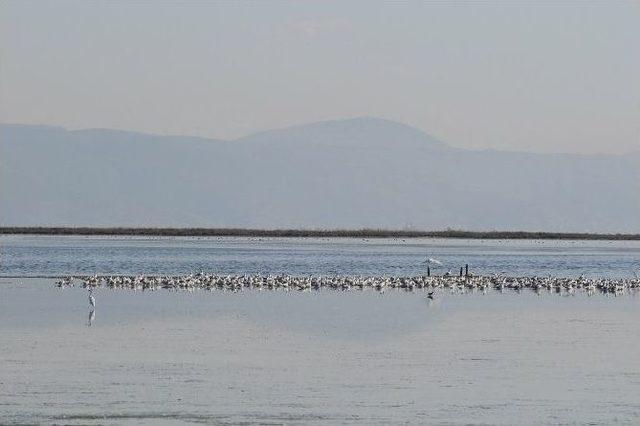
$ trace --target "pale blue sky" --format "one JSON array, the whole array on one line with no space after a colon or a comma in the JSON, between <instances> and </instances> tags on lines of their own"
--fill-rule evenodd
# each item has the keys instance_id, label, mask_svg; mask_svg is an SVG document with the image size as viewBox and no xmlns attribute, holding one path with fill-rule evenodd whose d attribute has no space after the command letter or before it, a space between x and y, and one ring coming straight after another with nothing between
<instances>
[{"instance_id":1,"label":"pale blue sky","mask_svg":"<svg viewBox=\"0 0 640 426\"><path fill-rule=\"evenodd\" d=\"M456 3L294 2L55 2L3 1L0 5L0 121L59 125L72 128L98 127L128 129L163 134L185 134L221 138L239 137L255 131L319 120L367 115L384 117L414 125L455 146L478 149L489 148L543 152L618 153L640 149L640 2L460 2Z\"/></svg>"}]
</instances>

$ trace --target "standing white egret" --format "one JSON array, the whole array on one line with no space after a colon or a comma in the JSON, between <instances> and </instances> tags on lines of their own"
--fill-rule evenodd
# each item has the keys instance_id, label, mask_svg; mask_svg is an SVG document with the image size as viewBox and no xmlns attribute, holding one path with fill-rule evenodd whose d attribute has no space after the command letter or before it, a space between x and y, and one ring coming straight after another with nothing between
<instances>
[{"instance_id":1,"label":"standing white egret","mask_svg":"<svg viewBox=\"0 0 640 426\"><path fill-rule=\"evenodd\" d=\"M91 290L89 290L89 303L92 308L95 308L95 297L93 295Z\"/></svg>"}]
</instances>

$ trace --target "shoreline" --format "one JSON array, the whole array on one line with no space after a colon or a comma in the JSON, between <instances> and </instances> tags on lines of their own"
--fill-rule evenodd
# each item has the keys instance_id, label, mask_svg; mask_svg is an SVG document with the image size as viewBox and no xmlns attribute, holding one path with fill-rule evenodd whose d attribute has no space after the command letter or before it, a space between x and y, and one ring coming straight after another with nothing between
<instances>
[{"instance_id":1,"label":"shoreline","mask_svg":"<svg viewBox=\"0 0 640 426\"><path fill-rule=\"evenodd\" d=\"M454 230L432 231L404 230L370 229L336 229L320 230L298 229L258 229L236 228L191 228L149 227L0 227L0 235L47 235L106 236L147 236L198 237L268 237L291 238L409 238L479 239L542 240L600 240L623 241L640 241L640 234L616 233L579 233L520 231L474 231Z\"/></svg>"}]
</instances>

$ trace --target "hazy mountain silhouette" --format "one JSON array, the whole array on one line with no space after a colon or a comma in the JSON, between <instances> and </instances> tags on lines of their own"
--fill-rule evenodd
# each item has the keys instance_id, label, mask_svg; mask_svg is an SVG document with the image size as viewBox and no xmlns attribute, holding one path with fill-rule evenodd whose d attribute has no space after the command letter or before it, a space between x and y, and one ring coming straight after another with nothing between
<instances>
[{"instance_id":1,"label":"hazy mountain silhouette","mask_svg":"<svg viewBox=\"0 0 640 426\"><path fill-rule=\"evenodd\" d=\"M1 225L174 226L229 226L279 228L358 228L365 227L437 229L443 228L612 232L640 232L640 154L597 156L458 150L412 127L372 117L321 122L257 133L234 141L220 141L184 136L160 136L104 129L70 131L58 127L15 125L0 125L0 221Z\"/></svg>"}]
</instances>

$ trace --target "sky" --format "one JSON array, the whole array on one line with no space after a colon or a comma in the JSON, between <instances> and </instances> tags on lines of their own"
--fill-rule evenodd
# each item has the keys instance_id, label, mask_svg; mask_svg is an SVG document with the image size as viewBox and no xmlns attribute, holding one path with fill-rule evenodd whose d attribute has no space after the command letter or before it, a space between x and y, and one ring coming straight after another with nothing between
<instances>
[{"instance_id":1,"label":"sky","mask_svg":"<svg viewBox=\"0 0 640 426\"><path fill-rule=\"evenodd\" d=\"M621 153L640 150L640 1L444 2L297 1L291 2L100 2L68 1L44 2L0 1L0 122L57 125L69 128L108 128L231 139L258 131L322 120L364 116L384 117L414 126L454 146L472 149L492 149L536 152Z\"/></svg>"}]
</instances>

